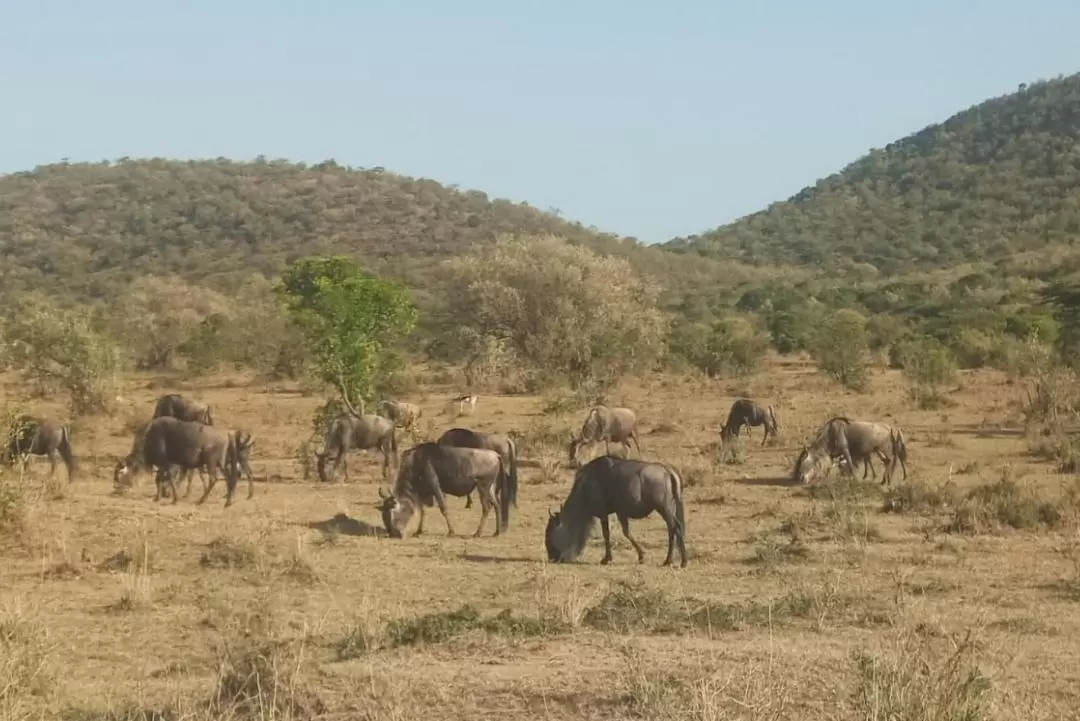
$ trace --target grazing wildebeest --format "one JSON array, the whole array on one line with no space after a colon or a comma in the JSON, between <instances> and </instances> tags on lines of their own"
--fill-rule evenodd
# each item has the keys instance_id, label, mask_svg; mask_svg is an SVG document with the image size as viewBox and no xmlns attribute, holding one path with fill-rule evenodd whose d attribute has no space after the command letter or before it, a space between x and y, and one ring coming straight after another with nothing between
<instances>
[{"instance_id":1,"label":"grazing wildebeest","mask_svg":"<svg viewBox=\"0 0 1080 721\"><path fill-rule=\"evenodd\" d=\"M255 442L250 434L242 431L235 431L232 436L237 449L237 459L239 470L247 477L249 489L248 499L252 499L254 494L253 475L249 464L250 458L250 452ZM183 498L188 498L191 492L194 469L182 470L182 475L187 478L186 488ZM198 471L204 494L209 493L205 466L199 466Z\"/></svg>"},{"instance_id":2,"label":"grazing wildebeest","mask_svg":"<svg viewBox=\"0 0 1080 721\"><path fill-rule=\"evenodd\" d=\"M674 547L677 541L683 568L687 562L685 546L685 518L682 479L674 469L664 464L605 455L594 459L578 470L568 496L558 512L550 513L545 533L545 542L548 558L554 562L567 562L576 559L582 553L596 519L600 520L605 546L605 555L600 564L608 564L612 559L608 516L616 513L624 535L637 552L639 563L644 562L644 550L630 534L629 519L643 519L655 511L664 519L668 530L668 548L664 565L671 565Z\"/></svg>"},{"instance_id":3,"label":"grazing wildebeest","mask_svg":"<svg viewBox=\"0 0 1080 721\"><path fill-rule=\"evenodd\" d=\"M152 420L141 434L137 434L131 454L118 462L114 474L116 484L129 483L132 476L143 470L156 469L155 483L156 487L155 502L162 497L164 484L168 482L174 504L179 500L173 470L186 471L206 467L211 481L197 503L203 503L216 483L219 470L225 475L227 491L225 506L231 506L240 473L240 455L250 449L252 442L249 434L231 433L225 430L196 422L178 420L168 415ZM249 485L249 498L253 492L253 486Z\"/></svg>"},{"instance_id":4,"label":"grazing wildebeest","mask_svg":"<svg viewBox=\"0 0 1080 721\"><path fill-rule=\"evenodd\" d=\"M318 477L324 482L332 482L336 476L339 465L344 465L345 481L348 477L347 453L351 450L378 449L384 457L383 470L383 477L387 479L391 461L397 462L397 442L394 422L390 419L375 415L358 415L350 413L335 418L326 433L323 452L316 452ZM328 462L333 464L328 474L326 467Z\"/></svg>"},{"instance_id":5,"label":"grazing wildebeest","mask_svg":"<svg viewBox=\"0 0 1080 721\"><path fill-rule=\"evenodd\" d=\"M398 426L404 429L412 430L416 421L421 417L421 409L414 404L390 400L384 400L379 405L378 409L381 415L391 420Z\"/></svg>"},{"instance_id":6,"label":"grazing wildebeest","mask_svg":"<svg viewBox=\"0 0 1080 721\"><path fill-rule=\"evenodd\" d=\"M70 432L68 426L46 419L25 415L19 416L14 420L3 455L4 462L11 466L18 457L26 458L30 455L47 456L50 462L50 475L55 476L57 465L57 455L64 461L70 483L75 473L75 459L70 441Z\"/></svg>"},{"instance_id":7,"label":"grazing wildebeest","mask_svg":"<svg viewBox=\"0 0 1080 721\"><path fill-rule=\"evenodd\" d=\"M906 444L902 431L897 427L881 423L851 420L845 417L834 417L824 424L813 443L803 448L796 461L792 476L792 481L806 483L820 474L823 464L841 458L852 474L858 462L864 463L864 480L869 470L875 479L877 474L872 462L872 456L877 455L884 464L882 484L890 484L897 461L901 464L906 480Z\"/></svg>"},{"instance_id":8,"label":"grazing wildebeest","mask_svg":"<svg viewBox=\"0 0 1080 721\"><path fill-rule=\"evenodd\" d=\"M496 489L496 497L505 492L511 493L511 502L517 509L517 489L518 485L516 447L513 441L507 436L495 433L485 433L463 428L452 428L441 435L436 442L442 445L470 448L482 448L495 451L502 457L507 473L507 488L500 487ZM472 504L472 496L470 492L467 496L466 508L470 508Z\"/></svg>"},{"instance_id":9,"label":"grazing wildebeest","mask_svg":"<svg viewBox=\"0 0 1080 721\"><path fill-rule=\"evenodd\" d=\"M751 400L743 398L735 401L731 407L726 421L721 431L721 442L725 445L740 435L742 427L746 425L749 436L751 427L764 426L764 434L762 442L762 447L766 444L768 437L777 434L778 426L772 405L763 406Z\"/></svg>"},{"instance_id":10,"label":"grazing wildebeest","mask_svg":"<svg viewBox=\"0 0 1080 721\"><path fill-rule=\"evenodd\" d=\"M576 463L578 450L585 445L590 445L603 441L605 445L605 451L610 454L610 442L622 443L629 455L632 440L640 457L641 449L635 429L636 417L632 410L620 407L610 408L600 405L589 410L580 432L576 438L572 437L569 446L569 459L571 466Z\"/></svg>"},{"instance_id":11,"label":"grazing wildebeest","mask_svg":"<svg viewBox=\"0 0 1080 721\"><path fill-rule=\"evenodd\" d=\"M470 410L470 414L474 413L476 404L478 400L478 395L474 394L464 394L454 399L454 401L458 403L458 414L460 415L464 413L464 409L467 405Z\"/></svg>"},{"instance_id":12,"label":"grazing wildebeest","mask_svg":"<svg viewBox=\"0 0 1080 721\"><path fill-rule=\"evenodd\" d=\"M160 397L156 403L153 418L164 417L172 417L183 421L196 422L208 425L214 425L209 405L199 403L180 394L167 394Z\"/></svg>"},{"instance_id":13,"label":"grazing wildebeest","mask_svg":"<svg viewBox=\"0 0 1080 721\"><path fill-rule=\"evenodd\" d=\"M479 525L473 537L479 537L490 510L494 507L496 512L496 537L509 525L511 493L504 492L497 504L494 492L498 485L506 486L506 471L501 457L497 452L486 449L464 448L428 442L417 445L402 454L398 475L392 494L386 496L380 486L379 495L382 500L380 507L385 528L391 537L401 538L413 513L418 509L420 514L419 525L414 535L423 533L424 507L437 505L446 521L449 536L456 535L446 509L445 495L462 496L476 489L480 496L482 511Z\"/></svg>"}]
</instances>

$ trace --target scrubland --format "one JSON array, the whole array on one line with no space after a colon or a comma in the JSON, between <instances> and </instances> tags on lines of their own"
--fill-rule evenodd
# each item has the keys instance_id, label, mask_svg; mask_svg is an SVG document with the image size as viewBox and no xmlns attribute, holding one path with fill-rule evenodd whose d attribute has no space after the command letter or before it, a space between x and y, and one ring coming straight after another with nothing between
<instances>
[{"instance_id":1,"label":"scrubland","mask_svg":"<svg viewBox=\"0 0 1080 721\"><path fill-rule=\"evenodd\" d=\"M672 375L623 382L607 399L638 412L644 457L672 463L686 480L688 568L661 568L667 535L656 515L631 526L648 553L641 566L613 523L614 563L601 567L602 542L597 531L578 564L548 564L544 555L543 526L571 486L565 443L587 410L566 396L482 395L473 416L457 417L455 386L430 369L415 369L415 391L403 397L424 409L415 436L401 434L402 449L455 425L514 433L522 458L520 502L506 535L449 538L436 510L422 538L385 539L375 507L380 479L377 455L355 454L348 483L320 484L309 466L312 410L323 400L286 384L257 383L240 373L189 380L152 374L129 374L117 412L78 420L71 428L80 470L70 485L62 466L52 481L45 460L3 471L0 501L0 717L7 719L624 719L1064 719L1080 717L1080 481L1034 451L1045 441L1024 430L1021 388L995 371L962 372L941 410L918 410L896 371L874 371L866 394L841 391L806 362L771 360L754 375L730 382ZM188 500L153 504L150 478L127 490L114 490L111 469L159 394L175 390L213 404L216 423L254 433L255 498L241 485L235 506L224 509L222 483L203 507ZM907 436L910 468L885 490L876 481L833 474L823 483L800 487L787 481L797 452L820 422L840 413L898 424ZM762 448L760 427L740 441L735 459L722 458L715 442L731 401L743 395L776 406L781 436ZM61 404L25 397L12 375L3 377L2 405L65 418ZM472 534L480 513L455 497L448 503L460 533Z\"/></svg>"}]
</instances>

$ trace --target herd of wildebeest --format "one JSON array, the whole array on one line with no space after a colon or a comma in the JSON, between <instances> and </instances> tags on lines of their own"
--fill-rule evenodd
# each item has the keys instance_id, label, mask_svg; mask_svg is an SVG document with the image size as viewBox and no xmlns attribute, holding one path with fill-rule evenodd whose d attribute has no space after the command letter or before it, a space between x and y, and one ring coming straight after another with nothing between
<instances>
[{"instance_id":1,"label":"herd of wildebeest","mask_svg":"<svg viewBox=\"0 0 1080 721\"><path fill-rule=\"evenodd\" d=\"M473 490L480 496L481 518L474 536L479 536L493 507L496 515L495 537L508 528L511 508L517 508L518 456L511 436L454 427L432 442L420 442L398 455L397 428L412 429L421 412L416 405L384 399L374 415L357 409L345 398L346 411L328 423L322 451L315 453L319 481L332 483L340 467L348 479L347 454L354 450L376 450L383 455L382 478L388 479L392 465L399 469L390 494L379 488L379 508L387 535L400 539L413 515L420 514L416 535L422 534L425 507L438 506L451 536L456 535L446 507L446 496L466 496L466 508L471 507ZM614 513L641 563L645 552L629 531L629 521L658 513L667 525L668 547L664 565L670 565L676 545L686 566L683 481L670 464L642 460L635 413L628 408L596 406L589 409L579 432L571 437L568 448L571 467L577 467L572 486L559 512L550 512L544 538L548 559L561 563L579 558L597 519L606 545L602 564L612 561L609 516ZM118 487L131 485L138 473L155 471L155 502L167 496L178 502L176 475L187 476L186 498L190 493L193 473L198 471L203 484L202 504L222 474L226 483L226 507L231 505L241 473L248 478L248 499L255 493L249 457L255 442L250 433L215 426L209 406L174 393L158 398L152 418L137 429L130 454L117 461L113 478ZM906 447L902 431L894 425L835 417L827 421L796 458L791 481L805 484L827 473L835 462L850 474L859 462L877 478L871 457L877 455L884 465L882 483L889 483L898 461L906 479ZM23 415L17 421L4 452L5 464L34 455L47 456L55 475L58 455L67 468L69 483L77 471L68 427L52 420ZM774 407L743 398L735 401L720 432L720 448L728 448L745 427L764 427L763 445L779 430ZM603 441L606 453L580 467L577 460L580 449ZM460 409L475 408L477 396L470 394L454 398ZM626 457L610 454L611 443L624 445ZM640 459L629 458L632 442Z\"/></svg>"}]
</instances>

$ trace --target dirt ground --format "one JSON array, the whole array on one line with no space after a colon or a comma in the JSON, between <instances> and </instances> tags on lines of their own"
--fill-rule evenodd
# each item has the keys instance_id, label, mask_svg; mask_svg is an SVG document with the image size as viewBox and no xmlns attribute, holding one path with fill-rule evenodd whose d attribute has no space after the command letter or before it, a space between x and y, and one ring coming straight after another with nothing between
<instances>
[{"instance_id":1,"label":"dirt ground","mask_svg":"<svg viewBox=\"0 0 1080 721\"><path fill-rule=\"evenodd\" d=\"M661 567L667 536L658 515L631 524L647 555L641 566L612 518L615 562L603 567L599 528L577 564L547 564L542 537L549 510L559 507L572 482L564 440L584 418L585 407L545 413L551 397L482 395L472 417L448 408L458 388L431 384L403 398L424 408L416 440L432 439L453 425L517 433L523 459L519 503L507 534L493 539L493 517L481 538L448 537L437 510L428 513L424 537L383 538L376 508L379 468L375 454L354 456L348 484L304 480L303 449L318 398L232 376L189 383L132 375L115 416L82 420L73 429L80 474L73 484L47 482L48 462L33 461L22 515L0 534L0 640L8 638L8 659L0 659L0 716L10 718L150 719L155 708L170 711L159 718L556 719L686 718L691 719L1080 719L1080 541L1072 517L1027 527L957 524L964 492L1005 478L1058 506L1073 477L1029 453L1017 410L1020 389L995 372L964 373L947 409L914 410L899 374L878 371L869 394L845 393L802 362L773 362L760 374L734 382L663 376L623 386L609 401L638 412L644 457L672 463L685 477L690 562L686 569ZM112 465L130 448L133 423L149 418L156 396L174 389L214 405L216 423L254 433L255 498L241 481L233 508L223 508L223 482L205 505L196 506L200 480L186 501L153 503L150 477L123 494L113 494ZM819 488L786 482L800 445L823 420L840 413L899 424L909 447L909 482L923 489L953 487L951 499L921 512L884 512L884 492L875 481L846 482L837 472ZM761 448L761 428L741 440L737 462L724 462L712 447L731 402L743 394L774 405L781 425L779 442ZM0 400L63 418L62 404L23 398L6 376ZM471 537L480 512L451 497L449 507L459 533Z\"/></svg>"}]
</instances>

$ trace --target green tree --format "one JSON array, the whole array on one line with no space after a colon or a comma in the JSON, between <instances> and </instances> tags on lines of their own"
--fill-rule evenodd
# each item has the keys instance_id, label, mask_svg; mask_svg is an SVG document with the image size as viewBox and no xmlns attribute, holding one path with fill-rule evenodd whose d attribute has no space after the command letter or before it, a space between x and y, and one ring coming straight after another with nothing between
<instances>
[{"instance_id":1,"label":"green tree","mask_svg":"<svg viewBox=\"0 0 1080 721\"><path fill-rule=\"evenodd\" d=\"M117 394L120 380L121 360L120 350L95 328L90 312L85 309L61 310L44 298L30 295L10 310L2 334L9 364L22 372L23 377L43 391L57 388L67 394L72 415L76 417L106 411Z\"/></svg>"},{"instance_id":2,"label":"green tree","mask_svg":"<svg viewBox=\"0 0 1080 721\"><path fill-rule=\"evenodd\" d=\"M279 297L291 319L304 333L321 380L337 387L347 407L355 413L351 398L369 398L376 375L380 372L389 343L414 328L417 312L406 290L399 283L366 274L356 261L344 256L304 258L296 261L285 270L276 288Z\"/></svg>"},{"instance_id":3,"label":"green tree","mask_svg":"<svg viewBox=\"0 0 1080 721\"><path fill-rule=\"evenodd\" d=\"M559 236L500 236L493 248L485 247L448 263L453 280L447 318L452 319L455 331L472 339L480 350L498 348L502 353L511 352L531 366L539 380L567 379L575 386L609 385L624 373L647 368L663 354L668 321L657 305L659 289L653 282L639 275L626 259L602 256L584 247L569 244Z\"/></svg>"},{"instance_id":4,"label":"green tree","mask_svg":"<svg viewBox=\"0 0 1080 721\"><path fill-rule=\"evenodd\" d=\"M897 355L901 365L903 374L910 384L910 395L918 406L925 409L940 407L944 402L941 387L955 380L957 369L955 360L950 350L940 342L930 337L920 337L899 342L897 349Z\"/></svg>"},{"instance_id":5,"label":"green tree","mask_svg":"<svg viewBox=\"0 0 1080 721\"><path fill-rule=\"evenodd\" d=\"M859 312L843 308L828 315L819 329L813 341L812 354L822 371L847 388L858 391L865 390L868 380L866 361L866 355L868 347L867 319Z\"/></svg>"}]
</instances>

